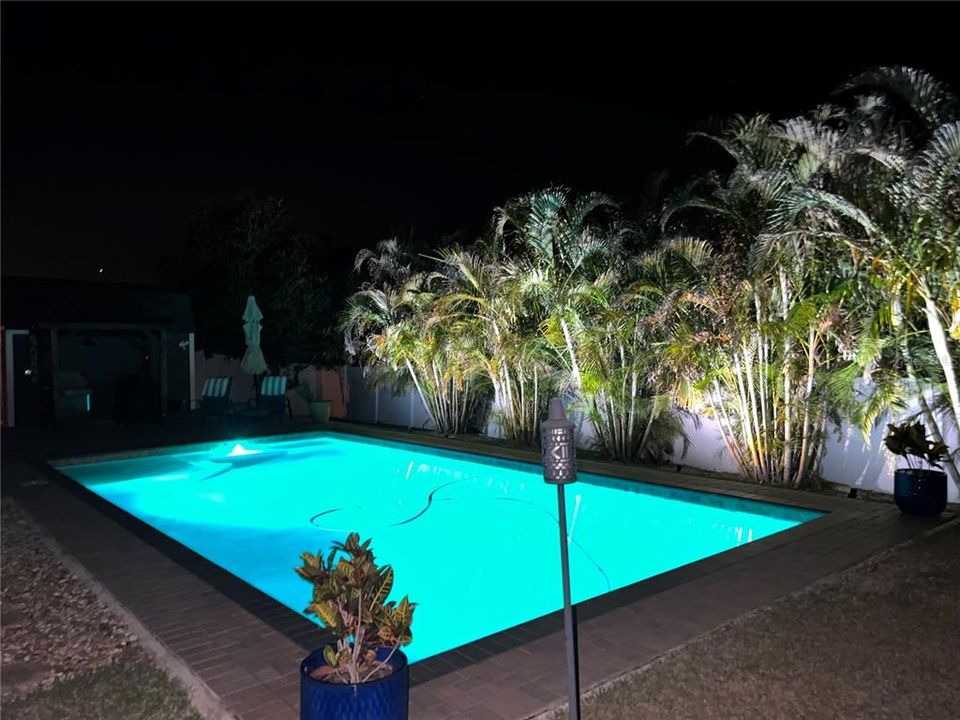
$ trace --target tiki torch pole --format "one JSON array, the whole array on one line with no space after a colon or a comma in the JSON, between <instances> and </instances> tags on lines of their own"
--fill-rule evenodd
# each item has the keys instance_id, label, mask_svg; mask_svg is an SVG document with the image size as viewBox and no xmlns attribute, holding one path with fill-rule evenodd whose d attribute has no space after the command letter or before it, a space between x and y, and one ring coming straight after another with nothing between
<instances>
[{"instance_id":1,"label":"tiki torch pole","mask_svg":"<svg viewBox=\"0 0 960 720\"><path fill-rule=\"evenodd\" d=\"M550 401L548 419L541 424L541 442L545 482L557 485L561 565L563 592L567 671L568 713L570 720L580 720L579 674L576 617L571 598L564 486L576 481L576 469L574 435L574 424L566 418L561 400L554 398Z\"/></svg>"}]
</instances>

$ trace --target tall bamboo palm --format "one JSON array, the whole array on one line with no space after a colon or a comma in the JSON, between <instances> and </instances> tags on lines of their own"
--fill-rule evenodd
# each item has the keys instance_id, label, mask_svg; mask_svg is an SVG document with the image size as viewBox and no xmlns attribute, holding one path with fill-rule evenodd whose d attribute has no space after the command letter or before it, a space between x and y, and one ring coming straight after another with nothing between
<instances>
[{"instance_id":1,"label":"tall bamboo palm","mask_svg":"<svg viewBox=\"0 0 960 720\"><path fill-rule=\"evenodd\" d=\"M873 231L869 218L851 203L829 190L830 175L836 172L840 138L817 117L826 113L821 108L813 119L801 118L777 124L765 116L734 119L720 136L706 136L726 151L735 162L734 170L709 195L687 198L668 206L663 219L669 223L676 212L697 208L719 219L712 232L714 245L726 254L726 270L715 277L726 299L705 292L700 308L712 313L713 340L703 345L710 363L697 363L710 410L718 416L728 446L744 472L761 482L798 485L816 472L831 409L821 379L839 356L835 337L852 322L847 285L857 271L849 246L851 241Z\"/></svg>"},{"instance_id":2,"label":"tall bamboo palm","mask_svg":"<svg viewBox=\"0 0 960 720\"><path fill-rule=\"evenodd\" d=\"M356 266L359 271L368 268L369 278L349 299L341 321L348 350L362 361L374 366L376 383L402 387L412 384L438 431L448 434L457 434L466 430L475 414L482 395L482 383L471 360L473 352L469 336L439 321L434 310L436 298L430 289L430 275L413 271L413 263L395 240L381 242L374 252L363 250L357 256Z\"/></svg>"},{"instance_id":3,"label":"tall bamboo palm","mask_svg":"<svg viewBox=\"0 0 960 720\"><path fill-rule=\"evenodd\" d=\"M493 391L498 424L506 437L515 442L531 444L536 442L543 411L556 382L556 374L538 330L538 312L521 291L520 274L512 262L489 256L487 246L479 244L468 251L457 246L440 250L436 257L439 267L435 277L438 284L437 315L474 338L473 368L486 376Z\"/></svg>"},{"instance_id":4,"label":"tall bamboo palm","mask_svg":"<svg viewBox=\"0 0 960 720\"><path fill-rule=\"evenodd\" d=\"M610 272L599 276L589 288L593 310L575 340L584 364L584 395L589 401L590 417L596 427L602 447L611 458L630 461L648 457L658 460L670 454L678 437L687 442L675 398L684 394L682 383L670 364L664 361L663 352L668 343L674 304L677 296L696 283L698 275L711 254L705 244L689 238L676 238L640 255L636 260L630 278Z\"/></svg>"},{"instance_id":5,"label":"tall bamboo palm","mask_svg":"<svg viewBox=\"0 0 960 720\"><path fill-rule=\"evenodd\" d=\"M624 230L617 216L617 206L613 199L601 193L590 193L577 197L568 188L556 187L534 192L514 199L494 212L492 245L497 251L512 258L515 267L523 274L522 291L538 303L545 326L555 326L562 337L560 360L569 368L571 389L578 394L582 391L583 380L574 333L583 322L584 298L588 295L587 287L605 268Z\"/></svg>"},{"instance_id":6,"label":"tall bamboo palm","mask_svg":"<svg viewBox=\"0 0 960 720\"><path fill-rule=\"evenodd\" d=\"M878 302L874 332L866 335L868 349L884 341L895 347L895 360L935 437L942 441L945 434L944 422L956 428L960 405L960 212L960 105L957 98L945 85L923 71L900 67L880 67L849 80L842 89L854 94L855 103L845 118L849 133L868 138L891 159L889 172L853 176L850 188L875 219L880 231L859 249L870 258ZM960 457L956 448L945 468L960 486Z\"/></svg>"}]
</instances>

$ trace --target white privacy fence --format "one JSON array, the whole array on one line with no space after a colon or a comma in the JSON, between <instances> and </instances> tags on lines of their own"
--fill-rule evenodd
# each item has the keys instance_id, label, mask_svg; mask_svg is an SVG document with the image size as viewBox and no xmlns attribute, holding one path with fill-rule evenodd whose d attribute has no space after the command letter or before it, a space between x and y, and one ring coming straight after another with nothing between
<instances>
[{"instance_id":1,"label":"white privacy fence","mask_svg":"<svg viewBox=\"0 0 960 720\"><path fill-rule=\"evenodd\" d=\"M388 425L407 429L432 430L434 425L414 389L396 394L388 388L375 388L362 368L346 367L335 370L321 370L311 367L300 372L299 381L321 389L322 397L332 401L331 416L357 422ZM858 430L844 425L838 434L829 430L820 472L826 480L843 485L888 493L893 492L893 475L898 458L885 451L882 440L887 428L882 424L873 431L869 447L862 439ZM737 473L739 468L725 449L719 427L712 418L700 416L697 423L688 417L683 424L691 443L685 456L680 456L681 442L677 442L674 457L679 464L712 472ZM239 361L220 357L208 358L197 352L197 388L201 388L206 377L224 375L235 377L231 394L233 401L243 401L253 396L252 379L239 369ZM582 447L589 447L596 438L592 423L576 416L578 444ZM295 415L307 415L307 405L294 393L288 393ZM494 406L485 433L497 438L500 434ZM960 441L956 428L948 428L945 440L950 449L958 448ZM949 482L948 498L952 503L960 500L957 487Z\"/></svg>"},{"instance_id":2,"label":"white privacy fence","mask_svg":"<svg viewBox=\"0 0 960 720\"><path fill-rule=\"evenodd\" d=\"M397 394L386 388L374 388L369 377L365 375L363 368L355 367L344 367L348 390L347 419L359 422L390 425L413 429L431 430L435 427L420 398L414 389Z\"/></svg>"},{"instance_id":3,"label":"white privacy fence","mask_svg":"<svg viewBox=\"0 0 960 720\"><path fill-rule=\"evenodd\" d=\"M893 493L893 477L899 458L886 451L883 445L886 425L882 424L874 429L868 446L857 429L844 424L838 433L829 429L825 444L825 451L821 466L821 474L827 481L858 488L886 493ZM718 423L712 418L700 415L696 420L690 417L684 419L684 429L690 441L686 455L681 456L682 442L676 443L673 457L679 464L712 472L727 473L739 473L738 465L726 450ZM579 447L590 447L596 439L596 433L590 422L582 418L574 417L577 428L577 438ZM955 427L946 431L945 441L952 450L960 446L960 438ZM496 412L492 414L485 433L495 437L502 435L496 421ZM950 481L947 495L950 502L960 502L958 488Z\"/></svg>"}]
</instances>

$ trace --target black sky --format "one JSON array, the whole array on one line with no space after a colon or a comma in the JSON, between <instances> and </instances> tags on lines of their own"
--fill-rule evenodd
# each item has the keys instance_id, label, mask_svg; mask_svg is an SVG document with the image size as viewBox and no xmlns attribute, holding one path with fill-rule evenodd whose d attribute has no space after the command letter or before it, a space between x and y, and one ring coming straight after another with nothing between
<instances>
[{"instance_id":1,"label":"black sky","mask_svg":"<svg viewBox=\"0 0 960 720\"><path fill-rule=\"evenodd\" d=\"M410 222L426 241L459 229L473 232L488 218L491 208L512 195L553 182L629 196L648 172L683 160L685 133L705 117L735 112L797 113L822 100L841 79L874 63L922 66L958 87L955 34L950 4L837 3L807 4L423 4L66 4L2 3L2 257L3 273L151 282L156 258L180 244L193 215L204 202L245 189L285 195L298 228L326 234L335 246L348 250L373 243Z\"/></svg>"}]
</instances>

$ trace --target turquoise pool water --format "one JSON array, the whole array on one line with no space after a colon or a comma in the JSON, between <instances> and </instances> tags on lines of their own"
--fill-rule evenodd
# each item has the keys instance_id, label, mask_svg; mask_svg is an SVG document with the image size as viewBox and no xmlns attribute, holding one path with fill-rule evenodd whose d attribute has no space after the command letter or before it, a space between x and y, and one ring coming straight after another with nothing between
<instances>
[{"instance_id":1,"label":"turquoise pool water","mask_svg":"<svg viewBox=\"0 0 960 720\"><path fill-rule=\"evenodd\" d=\"M128 459L62 465L59 470L111 502L300 613L310 600L310 586L293 573L301 552L323 550L352 530L370 539L378 560L395 566L394 599L407 593L418 605L408 654L414 662L554 611L562 606L555 488L544 483L538 466L331 433L297 440L254 440ZM566 489L572 586L575 602L588 599L728 549L768 536L819 516L816 512L580 473L580 480Z\"/></svg>"}]
</instances>

